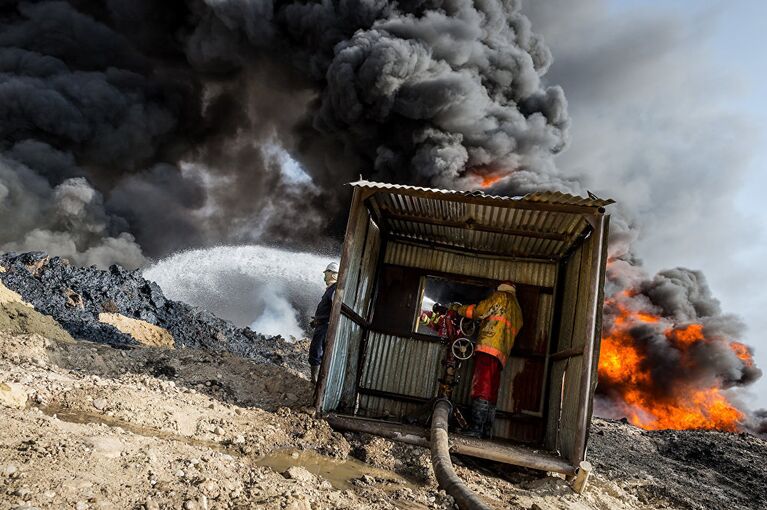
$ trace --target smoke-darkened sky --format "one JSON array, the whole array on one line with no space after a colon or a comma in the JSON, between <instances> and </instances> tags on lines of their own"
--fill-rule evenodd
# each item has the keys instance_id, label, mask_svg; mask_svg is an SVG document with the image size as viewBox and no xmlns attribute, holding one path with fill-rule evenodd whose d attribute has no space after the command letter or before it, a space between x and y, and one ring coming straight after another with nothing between
<instances>
[{"instance_id":1,"label":"smoke-darkened sky","mask_svg":"<svg viewBox=\"0 0 767 510\"><path fill-rule=\"evenodd\" d=\"M745 312L743 295L762 296L748 267L758 230L735 197L751 182L750 165L761 137L753 111L733 100L750 82L715 41L731 13L731 3L584 1L463 0L306 2L261 0L91 1L0 1L0 211L5 221L0 232L0 250L44 249L82 264L139 266L182 249L263 242L315 249L338 242L347 198L339 185L361 174L385 181L464 189L476 187L484 176L504 176L490 191L512 195L545 188L583 194L587 189L616 198L610 249L638 279L649 280L636 260L646 258L650 270L684 266L709 272L714 295L722 291L731 302L710 307L735 338L742 335L738 320L726 312ZM288 152L300 163L307 176L286 166ZM709 290L702 275L696 285L675 288Z\"/></svg>"},{"instance_id":2,"label":"smoke-darkened sky","mask_svg":"<svg viewBox=\"0 0 767 510\"><path fill-rule=\"evenodd\" d=\"M767 366L767 291L763 288L767 277L767 238L763 191L767 186L767 101L762 90L767 77L767 66L761 52L767 42L761 25L767 14L766 4L754 1L721 2L717 1L551 0L526 2L524 8L555 57L546 79L561 85L566 92L572 122L570 147L556 161L564 173L577 172L587 176L589 189L617 199L625 214L634 221L640 235L633 248L650 273L680 265L702 270L725 312L740 314L748 325L744 341L754 346L757 365ZM751 390L758 406L767 406L767 383L760 379Z\"/></svg>"}]
</instances>

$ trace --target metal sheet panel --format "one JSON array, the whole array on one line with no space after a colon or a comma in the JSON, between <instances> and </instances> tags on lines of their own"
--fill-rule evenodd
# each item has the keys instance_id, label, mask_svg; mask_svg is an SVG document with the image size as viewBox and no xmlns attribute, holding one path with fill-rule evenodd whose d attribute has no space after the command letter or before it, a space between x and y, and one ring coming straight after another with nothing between
<instances>
[{"instance_id":1,"label":"metal sheet panel","mask_svg":"<svg viewBox=\"0 0 767 510\"><path fill-rule=\"evenodd\" d=\"M576 348L582 348L587 341L590 342L594 340L589 337L588 325L591 313L589 309L589 305L592 301L595 288L593 279L598 276L593 274L594 269L593 265L594 247L594 242L597 238L597 235L593 236L578 249L581 251L579 278L577 284L578 290L576 312L573 324L573 334L571 347Z\"/></svg>"},{"instance_id":2,"label":"metal sheet panel","mask_svg":"<svg viewBox=\"0 0 767 510\"><path fill-rule=\"evenodd\" d=\"M498 438L509 439L516 442L527 443L540 444L544 430L540 419L523 420L519 419L510 419L499 416L497 416L493 426L493 437Z\"/></svg>"},{"instance_id":3,"label":"metal sheet panel","mask_svg":"<svg viewBox=\"0 0 767 510\"><path fill-rule=\"evenodd\" d=\"M389 419L394 419L398 421L404 416L413 415L417 413L422 406L422 404L415 402L410 402L379 396L360 394L359 409L357 415L370 418Z\"/></svg>"},{"instance_id":4,"label":"metal sheet panel","mask_svg":"<svg viewBox=\"0 0 767 510\"><path fill-rule=\"evenodd\" d=\"M510 198L482 195L482 203L462 202L456 198L464 195L436 190L365 182L353 184L383 191L370 197L371 207L385 218L387 234L406 239L443 244L459 248L531 258L558 258L563 256L588 225L584 218L584 214L591 214L601 207L605 201L560 194L548 195L544 193L532 195L533 199L528 201L525 197ZM565 210L553 210L541 204L555 204L572 207Z\"/></svg>"},{"instance_id":5,"label":"metal sheet panel","mask_svg":"<svg viewBox=\"0 0 767 510\"><path fill-rule=\"evenodd\" d=\"M560 314L560 330L557 345L557 351L562 351L572 347L572 339L574 332L574 323L578 307L578 298L580 275L582 256L582 247L574 251L567 262L564 269L564 283L562 304L562 308Z\"/></svg>"},{"instance_id":6,"label":"metal sheet panel","mask_svg":"<svg viewBox=\"0 0 767 510\"><path fill-rule=\"evenodd\" d=\"M322 410L325 412L337 409L340 402L342 390L346 375L346 367L349 354L349 345L355 343L359 343L362 333L362 328L345 316L340 315L331 357L331 364L327 373L326 383Z\"/></svg>"},{"instance_id":7,"label":"metal sheet panel","mask_svg":"<svg viewBox=\"0 0 767 510\"><path fill-rule=\"evenodd\" d=\"M501 375L501 382L498 398L497 409L514 413L526 413L540 415L540 406L543 390L544 360L516 357L510 357Z\"/></svg>"},{"instance_id":8,"label":"metal sheet panel","mask_svg":"<svg viewBox=\"0 0 767 510\"><path fill-rule=\"evenodd\" d=\"M504 255L546 259L553 259L561 256L570 244L569 240L559 240L547 239L482 231L450 226L432 225L411 221L399 220L390 220L391 233L395 234L399 239L408 239L429 242L435 242L459 248L465 248ZM574 222L575 226L580 222Z\"/></svg>"},{"instance_id":9,"label":"metal sheet panel","mask_svg":"<svg viewBox=\"0 0 767 510\"><path fill-rule=\"evenodd\" d=\"M557 265L553 263L518 261L497 258L478 257L397 242L388 242L386 248L385 263L440 272L458 274L503 281L504 280L543 287L553 287L556 275Z\"/></svg>"},{"instance_id":10,"label":"metal sheet panel","mask_svg":"<svg viewBox=\"0 0 767 510\"><path fill-rule=\"evenodd\" d=\"M539 296L537 321L535 325L530 325L530 327L535 327L535 340L534 353L545 355L548 351L548 347L550 342L551 331L551 327L553 316L553 294L541 293Z\"/></svg>"},{"instance_id":11,"label":"metal sheet panel","mask_svg":"<svg viewBox=\"0 0 767 510\"><path fill-rule=\"evenodd\" d=\"M576 452L577 444L582 440L578 435L578 429L577 420L581 404L579 396L581 381L582 362L583 356L575 356L570 359L565 373L560 426L560 451L565 458L572 461Z\"/></svg>"},{"instance_id":12,"label":"metal sheet panel","mask_svg":"<svg viewBox=\"0 0 767 510\"><path fill-rule=\"evenodd\" d=\"M353 308L358 289L358 285L360 277L360 268L363 261L363 255L367 245L368 231L372 223L369 219L368 213L364 208L360 208L358 213L360 216L352 235L354 241L346 269L347 278L345 285L344 303L348 306Z\"/></svg>"},{"instance_id":13,"label":"metal sheet panel","mask_svg":"<svg viewBox=\"0 0 767 510\"><path fill-rule=\"evenodd\" d=\"M560 432L561 404L563 396L564 376L570 359L565 359L553 363L549 375L549 395L547 404L546 421L546 430L544 442L545 447L550 450L556 451L560 451Z\"/></svg>"},{"instance_id":14,"label":"metal sheet panel","mask_svg":"<svg viewBox=\"0 0 767 510\"><path fill-rule=\"evenodd\" d=\"M506 196L490 195L478 190L472 191L449 190L379 182L360 180L349 184L354 187L375 190L385 190L399 192L403 194L407 193L411 196L447 197L451 196L478 197L502 202L507 201L521 201L568 205L577 205L587 207L603 207L615 202L611 199L603 199L596 197L581 197L559 192L540 192L532 193L522 196Z\"/></svg>"},{"instance_id":15,"label":"metal sheet panel","mask_svg":"<svg viewBox=\"0 0 767 510\"><path fill-rule=\"evenodd\" d=\"M350 306L357 314L364 318L367 318L376 272L381 242L380 232L377 226L371 219L368 224L367 235L360 265L355 295Z\"/></svg>"},{"instance_id":16,"label":"metal sheet panel","mask_svg":"<svg viewBox=\"0 0 767 510\"><path fill-rule=\"evenodd\" d=\"M360 382L360 387L368 389L400 394L413 397L430 398L436 394L438 377L441 371L440 362L444 347L438 343L399 337L371 332L369 339Z\"/></svg>"}]
</instances>

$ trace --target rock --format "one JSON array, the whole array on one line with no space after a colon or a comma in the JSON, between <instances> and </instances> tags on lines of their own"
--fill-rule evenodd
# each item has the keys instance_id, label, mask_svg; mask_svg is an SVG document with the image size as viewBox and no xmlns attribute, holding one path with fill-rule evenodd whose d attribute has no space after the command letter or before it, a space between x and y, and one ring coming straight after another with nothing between
<instances>
[{"instance_id":1,"label":"rock","mask_svg":"<svg viewBox=\"0 0 767 510\"><path fill-rule=\"evenodd\" d=\"M0 403L7 407L21 409L25 408L28 398L27 389L22 385L15 383L7 382L9 383L0 383Z\"/></svg>"},{"instance_id":2,"label":"rock","mask_svg":"<svg viewBox=\"0 0 767 510\"><path fill-rule=\"evenodd\" d=\"M196 501L192 500L188 500L184 502L184 509L187 510L196 510L200 507L199 506Z\"/></svg>"},{"instance_id":3,"label":"rock","mask_svg":"<svg viewBox=\"0 0 767 510\"><path fill-rule=\"evenodd\" d=\"M96 398L95 400L94 398L92 405L98 410L104 410L107 406L107 401L103 398Z\"/></svg>"},{"instance_id":4,"label":"rock","mask_svg":"<svg viewBox=\"0 0 767 510\"><path fill-rule=\"evenodd\" d=\"M32 491L26 487L22 487L14 491L14 495L22 499L22 500L27 501L31 499L32 497Z\"/></svg>"},{"instance_id":5,"label":"rock","mask_svg":"<svg viewBox=\"0 0 767 510\"><path fill-rule=\"evenodd\" d=\"M157 502L150 499L149 499L145 502L144 506L145 510L160 510L160 506Z\"/></svg>"},{"instance_id":6,"label":"rock","mask_svg":"<svg viewBox=\"0 0 767 510\"><path fill-rule=\"evenodd\" d=\"M10 464L5 467L3 471L3 475L10 478L14 478L18 473L18 470L16 466L12 464Z\"/></svg>"},{"instance_id":7,"label":"rock","mask_svg":"<svg viewBox=\"0 0 767 510\"><path fill-rule=\"evenodd\" d=\"M303 467L299 466L292 466L282 473L284 477L290 479L305 483L312 483L316 481L316 478L313 474Z\"/></svg>"},{"instance_id":8,"label":"rock","mask_svg":"<svg viewBox=\"0 0 767 510\"><path fill-rule=\"evenodd\" d=\"M88 439L88 441L93 448L95 454L111 459L119 458L123 450L124 446L120 440L110 437L96 437Z\"/></svg>"},{"instance_id":9,"label":"rock","mask_svg":"<svg viewBox=\"0 0 767 510\"><path fill-rule=\"evenodd\" d=\"M64 291L64 295L66 298L65 306L69 308L73 308L84 309L84 302L82 296L70 288L66 288Z\"/></svg>"},{"instance_id":10,"label":"rock","mask_svg":"<svg viewBox=\"0 0 767 510\"><path fill-rule=\"evenodd\" d=\"M123 333L129 335L139 343L146 346L172 348L175 346L174 340L172 334L166 329L142 320L128 317L118 313L107 313L103 312L98 315L99 321L113 326Z\"/></svg>"},{"instance_id":11,"label":"rock","mask_svg":"<svg viewBox=\"0 0 767 510\"><path fill-rule=\"evenodd\" d=\"M219 426L216 426L213 431L215 435L222 435L224 434L224 430Z\"/></svg>"},{"instance_id":12,"label":"rock","mask_svg":"<svg viewBox=\"0 0 767 510\"><path fill-rule=\"evenodd\" d=\"M86 502L82 501L78 501L75 506L75 509L78 510L86 510L88 509L88 505Z\"/></svg>"},{"instance_id":13,"label":"rock","mask_svg":"<svg viewBox=\"0 0 767 510\"><path fill-rule=\"evenodd\" d=\"M308 500L304 496L299 498L293 499L287 503L286 507L285 505L286 510L311 510L311 505Z\"/></svg>"}]
</instances>

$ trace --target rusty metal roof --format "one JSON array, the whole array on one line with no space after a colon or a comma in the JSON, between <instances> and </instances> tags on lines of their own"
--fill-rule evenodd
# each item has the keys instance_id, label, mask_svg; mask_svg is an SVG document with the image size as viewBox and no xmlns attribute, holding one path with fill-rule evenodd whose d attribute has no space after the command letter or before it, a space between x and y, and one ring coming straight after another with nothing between
<instances>
[{"instance_id":1,"label":"rusty metal roof","mask_svg":"<svg viewBox=\"0 0 767 510\"><path fill-rule=\"evenodd\" d=\"M573 244L590 230L589 217L604 212L604 207L614 201L591 196L587 198L556 192L539 192L517 197L493 196L480 191L468 191L445 190L361 180L350 184L354 187L373 191L366 204L382 223L381 227L389 237L399 241L430 245L442 249L456 249L480 255L497 255L546 260L557 260L565 255Z\"/></svg>"},{"instance_id":2,"label":"rusty metal roof","mask_svg":"<svg viewBox=\"0 0 767 510\"><path fill-rule=\"evenodd\" d=\"M393 191L404 194L415 195L456 196L494 200L505 202L512 201L547 203L551 204L580 206L590 208L600 208L615 203L613 199L603 199L595 196L585 197L554 191L535 192L520 196L505 196L488 194L481 190L465 191L423 187L407 185L386 183L363 180L348 183L354 187L370 189Z\"/></svg>"}]
</instances>

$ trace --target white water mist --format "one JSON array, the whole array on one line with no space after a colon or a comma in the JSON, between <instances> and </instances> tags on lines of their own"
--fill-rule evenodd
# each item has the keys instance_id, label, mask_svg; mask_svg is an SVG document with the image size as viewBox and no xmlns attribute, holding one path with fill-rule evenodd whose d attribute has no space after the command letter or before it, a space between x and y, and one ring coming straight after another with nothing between
<instances>
[{"instance_id":1,"label":"white water mist","mask_svg":"<svg viewBox=\"0 0 767 510\"><path fill-rule=\"evenodd\" d=\"M144 277L159 284L168 298L185 302L207 310L242 327L249 326L255 331L267 335L281 335L286 338L305 336L304 328L324 290L323 271L332 258L309 253L294 252L263 246L224 246L181 252L161 260L144 270Z\"/></svg>"}]
</instances>

